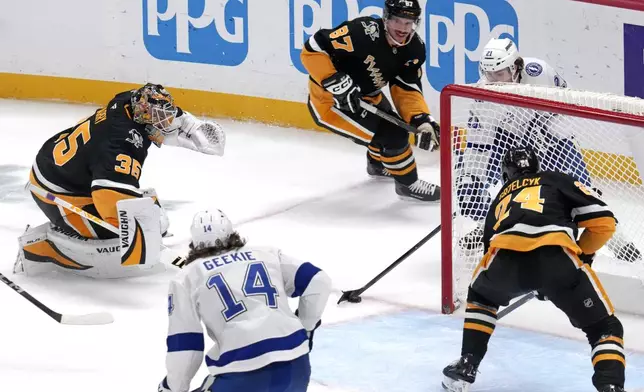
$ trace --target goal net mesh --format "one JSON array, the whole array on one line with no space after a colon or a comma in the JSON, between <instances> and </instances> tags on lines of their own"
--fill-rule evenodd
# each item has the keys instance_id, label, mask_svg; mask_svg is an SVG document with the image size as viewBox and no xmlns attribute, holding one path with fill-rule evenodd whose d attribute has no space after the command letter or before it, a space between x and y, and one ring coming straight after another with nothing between
<instances>
[{"instance_id":1,"label":"goal net mesh","mask_svg":"<svg viewBox=\"0 0 644 392\"><path fill-rule=\"evenodd\" d=\"M644 117L644 99L560 88L512 84L476 86L482 90L479 98L473 99L453 96L451 106L452 143L451 148L452 197L451 209L454 214L452 233L452 267L454 299L465 300L472 273L484 253L481 240L483 223L490 204L502 186L501 173L501 160L507 148L514 145L531 145L538 153L542 169L568 173L599 195L614 212L619 222L617 232L611 241L599 251L594 267L600 271L643 278L640 250L644 250L644 190L640 173L644 174L644 133L641 128L617 123L613 120L591 115L601 109L619 115L629 114ZM581 114L561 114L516 106L511 103L495 103L484 100L487 91L540 99L573 105Z\"/></svg>"}]
</instances>

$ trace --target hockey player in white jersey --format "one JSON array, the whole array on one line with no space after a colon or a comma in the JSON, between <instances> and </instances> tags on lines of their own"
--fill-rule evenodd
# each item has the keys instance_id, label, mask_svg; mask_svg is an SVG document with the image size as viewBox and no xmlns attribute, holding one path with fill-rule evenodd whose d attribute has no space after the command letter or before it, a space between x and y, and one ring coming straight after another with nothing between
<instances>
[{"instance_id":1,"label":"hockey player in white jersey","mask_svg":"<svg viewBox=\"0 0 644 392\"><path fill-rule=\"evenodd\" d=\"M217 392L302 392L307 390L311 370L308 355L312 347L313 332L319 325L331 288L329 276L312 264L295 259L274 248L246 246L245 242L233 228L229 219L219 210L198 212L194 217L191 229L192 240L190 253L183 271L170 284L168 302L169 324L166 361L167 375L158 387L159 392L186 392L201 363L205 344L202 323L214 344L204 359L210 373L199 390ZM299 307L294 315L287 301L289 297L299 297Z\"/></svg>"},{"instance_id":2,"label":"hockey player in white jersey","mask_svg":"<svg viewBox=\"0 0 644 392\"><path fill-rule=\"evenodd\" d=\"M525 115L526 109L509 108L505 116L498 116L498 105L487 102L477 101L471 106L467 132L467 147L459 158L456 186L459 205L461 215L472 219L479 224L459 241L461 247L470 251L479 250L482 245L482 223L492 198L491 189L501 184L501 159L508 147L520 144L531 145L540 157L544 170L562 171L575 177L583 184L601 194L601 189L594 188L585 162L574 136L557 115L534 111L532 117ZM530 57L522 57L513 41L507 38L499 39L493 38L484 47L479 63L480 83L512 83L550 87L567 88L568 84L562 76L544 60ZM641 259L641 252L619 230L607 246L618 259L631 262Z\"/></svg>"}]
</instances>

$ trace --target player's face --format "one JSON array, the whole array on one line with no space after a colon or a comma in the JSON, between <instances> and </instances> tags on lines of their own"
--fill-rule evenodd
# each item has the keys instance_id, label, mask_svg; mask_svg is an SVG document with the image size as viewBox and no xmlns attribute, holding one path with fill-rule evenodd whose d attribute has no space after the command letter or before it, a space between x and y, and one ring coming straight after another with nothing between
<instances>
[{"instance_id":1,"label":"player's face","mask_svg":"<svg viewBox=\"0 0 644 392\"><path fill-rule=\"evenodd\" d=\"M513 81L511 72L509 68L505 68L505 69L497 71L491 72L485 72L485 76L486 80L493 83L498 82L506 82L508 83Z\"/></svg>"},{"instance_id":2,"label":"player's face","mask_svg":"<svg viewBox=\"0 0 644 392\"><path fill-rule=\"evenodd\" d=\"M404 44L409 38L416 27L416 24L414 20L403 18L396 16L390 16L387 20L387 31L396 42L400 44Z\"/></svg>"}]
</instances>

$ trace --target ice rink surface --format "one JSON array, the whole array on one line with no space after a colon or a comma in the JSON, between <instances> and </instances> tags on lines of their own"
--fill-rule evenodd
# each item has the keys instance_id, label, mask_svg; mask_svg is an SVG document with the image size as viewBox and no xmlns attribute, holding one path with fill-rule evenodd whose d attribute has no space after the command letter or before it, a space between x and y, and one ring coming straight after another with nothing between
<instances>
[{"instance_id":1,"label":"ice rink surface","mask_svg":"<svg viewBox=\"0 0 644 392\"><path fill-rule=\"evenodd\" d=\"M365 170L365 149L335 135L222 120L227 136L226 156L219 158L171 147L151 147L141 175L141 187L154 187L168 212L174 237L166 239L166 244L180 251L187 250L189 222L196 210L217 207L225 211L250 244L277 246L326 270L333 280L335 291L329 302L311 356L313 370L311 392L393 392L440 391L441 369L460 355L461 315L440 315L440 245L437 236L369 290L361 304L336 304L340 291L362 286L439 224L439 205L412 203L397 199L392 182L368 180ZM0 131L2 135L0 171L0 271L56 311L65 313L112 312L116 322L103 326L61 326L4 285L0 285L2 316L0 339L0 391L43 392L131 392L154 390L165 374L164 364L167 317L167 283L176 271L128 280L94 280L67 274L53 274L31 278L10 274L17 250L17 239L27 224L40 225L46 219L22 189L36 153L46 139L92 113L92 106L0 100ZM500 322L472 391L592 391L590 353L584 334L570 327L566 317L550 304L532 301ZM644 321L631 316L619 315L624 324L627 352L627 391L644 391ZM422 153L417 156L421 178L438 183L438 153ZM195 388L206 374L203 367L193 382Z\"/></svg>"}]
</instances>

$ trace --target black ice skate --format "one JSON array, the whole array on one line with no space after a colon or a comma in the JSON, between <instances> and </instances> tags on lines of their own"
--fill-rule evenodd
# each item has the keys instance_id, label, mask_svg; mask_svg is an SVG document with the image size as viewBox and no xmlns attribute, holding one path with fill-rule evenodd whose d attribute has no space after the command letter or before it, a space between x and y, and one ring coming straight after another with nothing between
<instances>
[{"instance_id":1,"label":"black ice skate","mask_svg":"<svg viewBox=\"0 0 644 392\"><path fill-rule=\"evenodd\" d=\"M393 176L386 170L382 164L378 164L370 162L368 162L367 167L367 172L370 177L378 179L393 179Z\"/></svg>"},{"instance_id":2,"label":"black ice skate","mask_svg":"<svg viewBox=\"0 0 644 392\"><path fill-rule=\"evenodd\" d=\"M617 259L624 261L633 263L642 259L642 254L631 241L620 248L616 253Z\"/></svg>"},{"instance_id":3,"label":"black ice skate","mask_svg":"<svg viewBox=\"0 0 644 392\"><path fill-rule=\"evenodd\" d=\"M418 179L412 184L408 186L396 181L395 187L396 193L403 198L410 198L422 201L440 201L440 187L423 180Z\"/></svg>"},{"instance_id":4,"label":"black ice skate","mask_svg":"<svg viewBox=\"0 0 644 392\"><path fill-rule=\"evenodd\" d=\"M468 392L470 385L474 383L476 378L476 375L479 363L471 354L468 354L444 368L443 372L444 376L444 379L442 383L443 388L451 392Z\"/></svg>"},{"instance_id":5,"label":"black ice skate","mask_svg":"<svg viewBox=\"0 0 644 392\"><path fill-rule=\"evenodd\" d=\"M598 389L598 392L625 392L624 388L622 387L617 386L613 385L604 385Z\"/></svg>"},{"instance_id":6,"label":"black ice skate","mask_svg":"<svg viewBox=\"0 0 644 392\"><path fill-rule=\"evenodd\" d=\"M475 250L483 247L483 229L480 225L468 233L459 240L459 246L464 249L469 250Z\"/></svg>"}]
</instances>

